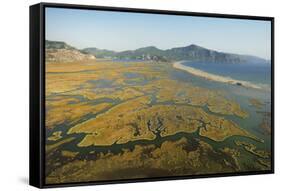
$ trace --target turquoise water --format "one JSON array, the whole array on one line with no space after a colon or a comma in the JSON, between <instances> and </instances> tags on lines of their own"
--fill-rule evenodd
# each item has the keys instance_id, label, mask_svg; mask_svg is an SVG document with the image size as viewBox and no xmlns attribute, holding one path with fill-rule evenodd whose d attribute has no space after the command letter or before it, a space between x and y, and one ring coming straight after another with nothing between
<instances>
[{"instance_id":1,"label":"turquoise water","mask_svg":"<svg viewBox=\"0 0 281 191\"><path fill-rule=\"evenodd\" d=\"M245 129L259 138L264 140L264 143L255 142L256 146L261 149L270 150L271 146L271 136L264 133L260 126L263 120L263 116L260 112L271 112L271 96L270 85L271 81L270 70L270 65L260 65L253 69L249 65L245 66L237 66L229 65L221 67L221 64L192 62L185 62L184 65L199 69L206 72L223 76L228 76L235 79L244 80L266 84L270 88L264 89L258 89L248 88L241 86L233 85L226 83L217 82L208 80L207 79L195 76L185 71L181 70L171 70L170 73L171 78L182 82L191 83L196 86L209 89L218 92L222 92L225 97L238 103L239 103L240 107L249 114L249 117L244 119L238 117L232 116L223 116L226 118L238 124L241 128ZM261 108L257 108L250 103L250 99L258 99L262 104L264 104ZM239 71L243 71L240 75ZM216 68L220 68L217 71ZM248 72L250 75L247 76ZM259 79L260 75L262 77Z\"/></svg>"},{"instance_id":2,"label":"turquoise water","mask_svg":"<svg viewBox=\"0 0 281 191\"><path fill-rule=\"evenodd\" d=\"M234 64L220 63L198 62L185 62L184 65L190 66L194 68L202 70L209 73L216 74L221 76L230 77L234 79L239 80L248 81L257 84L265 84L270 85L271 83L271 65L267 63L252 64L248 63Z\"/></svg>"}]
</instances>

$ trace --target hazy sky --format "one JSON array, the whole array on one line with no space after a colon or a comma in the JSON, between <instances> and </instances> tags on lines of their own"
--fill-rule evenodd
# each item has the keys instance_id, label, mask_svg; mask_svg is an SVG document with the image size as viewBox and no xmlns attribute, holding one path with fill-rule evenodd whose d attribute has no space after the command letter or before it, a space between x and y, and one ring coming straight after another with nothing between
<instances>
[{"instance_id":1,"label":"hazy sky","mask_svg":"<svg viewBox=\"0 0 281 191\"><path fill-rule=\"evenodd\" d=\"M268 59L270 59L271 49L271 27L269 21L261 21L234 19L212 18L202 17L180 16L150 14L115 12L72 9L53 8L46 8L46 39L51 40L63 41L77 48L95 47L99 48L119 51L135 49L147 46L155 46L161 49L166 49L196 44L207 48L226 52L253 55Z\"/></svg>"}]
</instances>

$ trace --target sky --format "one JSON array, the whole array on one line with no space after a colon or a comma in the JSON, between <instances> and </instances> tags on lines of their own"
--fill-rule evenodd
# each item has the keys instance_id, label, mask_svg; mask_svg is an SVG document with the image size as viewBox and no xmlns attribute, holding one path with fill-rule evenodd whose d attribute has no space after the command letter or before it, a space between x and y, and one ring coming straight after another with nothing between
<instances>
[{"instance_id":1,"label":"sky","mask_svg":"<svg viewBox=\"0 0 281 191\"><path fill-rule=\"evenodd\" d=\"M155 46L161 49L167 49L195 44L210 49L231 53L244 54L258 56L266 59L270 59L271 51L271 25L270 21L263 21L239 19L212 18L208 17L181 16L137 13L132 13L105 11L59 8L46 8L46 40L64 41L70 45L80 49L89 47L93 47L117 51L132 50L143 47L150 46Z\"/></svg>"}]
</instances>

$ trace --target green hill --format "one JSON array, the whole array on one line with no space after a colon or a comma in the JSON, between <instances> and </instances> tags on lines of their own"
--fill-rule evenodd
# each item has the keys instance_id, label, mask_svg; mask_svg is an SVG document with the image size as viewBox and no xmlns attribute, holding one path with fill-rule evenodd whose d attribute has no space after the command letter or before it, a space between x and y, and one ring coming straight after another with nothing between
<instances>
[{"instance_id":1,"label":"green hill","mask_svg":"<svg viewBox=\"0 0 281 191\"><path fill-rule=\"evenodd\" d=\"M150 46L141 48L134 50L130 50L118 52L110 50L103 49L99 49L94 47L84 48L86 49L79 50L69 45L64 42L54 41L50 41L46 40L46 49L55 49L76 50L80 52L81 54L92 55L97 58L117 59L138 60L168 61L188 60L191 61L201 61L223 63L243 63L247 62L256 63L261 63L268 62L267 60L254 56L226 53L208 49L194 44L188 46L182 47L178 47L165 50L162 50L154 46Z\"/></svg>"}]
</instances>

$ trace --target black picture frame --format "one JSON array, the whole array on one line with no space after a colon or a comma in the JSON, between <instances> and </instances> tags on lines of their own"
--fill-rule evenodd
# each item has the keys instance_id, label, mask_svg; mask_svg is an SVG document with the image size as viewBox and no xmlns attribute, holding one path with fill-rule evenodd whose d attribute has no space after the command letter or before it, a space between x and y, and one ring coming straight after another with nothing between
<instances>
[{"instance_id":1,"label":"black picture frame","mask_svg":"<svg viewBox=\"0 0 281 191\"><path fill-rule=\"evenodd\" d=\"M66 4L48 3L40 3L35 5L30 6L30 87L30 117L29 162L29 184L39 188L63 187L70 186L95 185L101 184L124 183L171 180L197 178L221 177L264 174L269 174L274 173L274 17L266 17L243 15L219 14L176 11L128 8L81 5ZM203 17L226 18L241 19L271 21L271 99L272 103L271 110L271 119L272 123L271 138L271 170L231 173L210 174L202 175L197 175L179 176L155 178L145 178L130 180L115 180L105 181L85 182L54 184L51 185L45 184L45 130L45 78L45 8L49 8L47 7L91 10L96 10L122 12L158 14L171 15L179 15Z\"/></svg>"}]
</instances>

